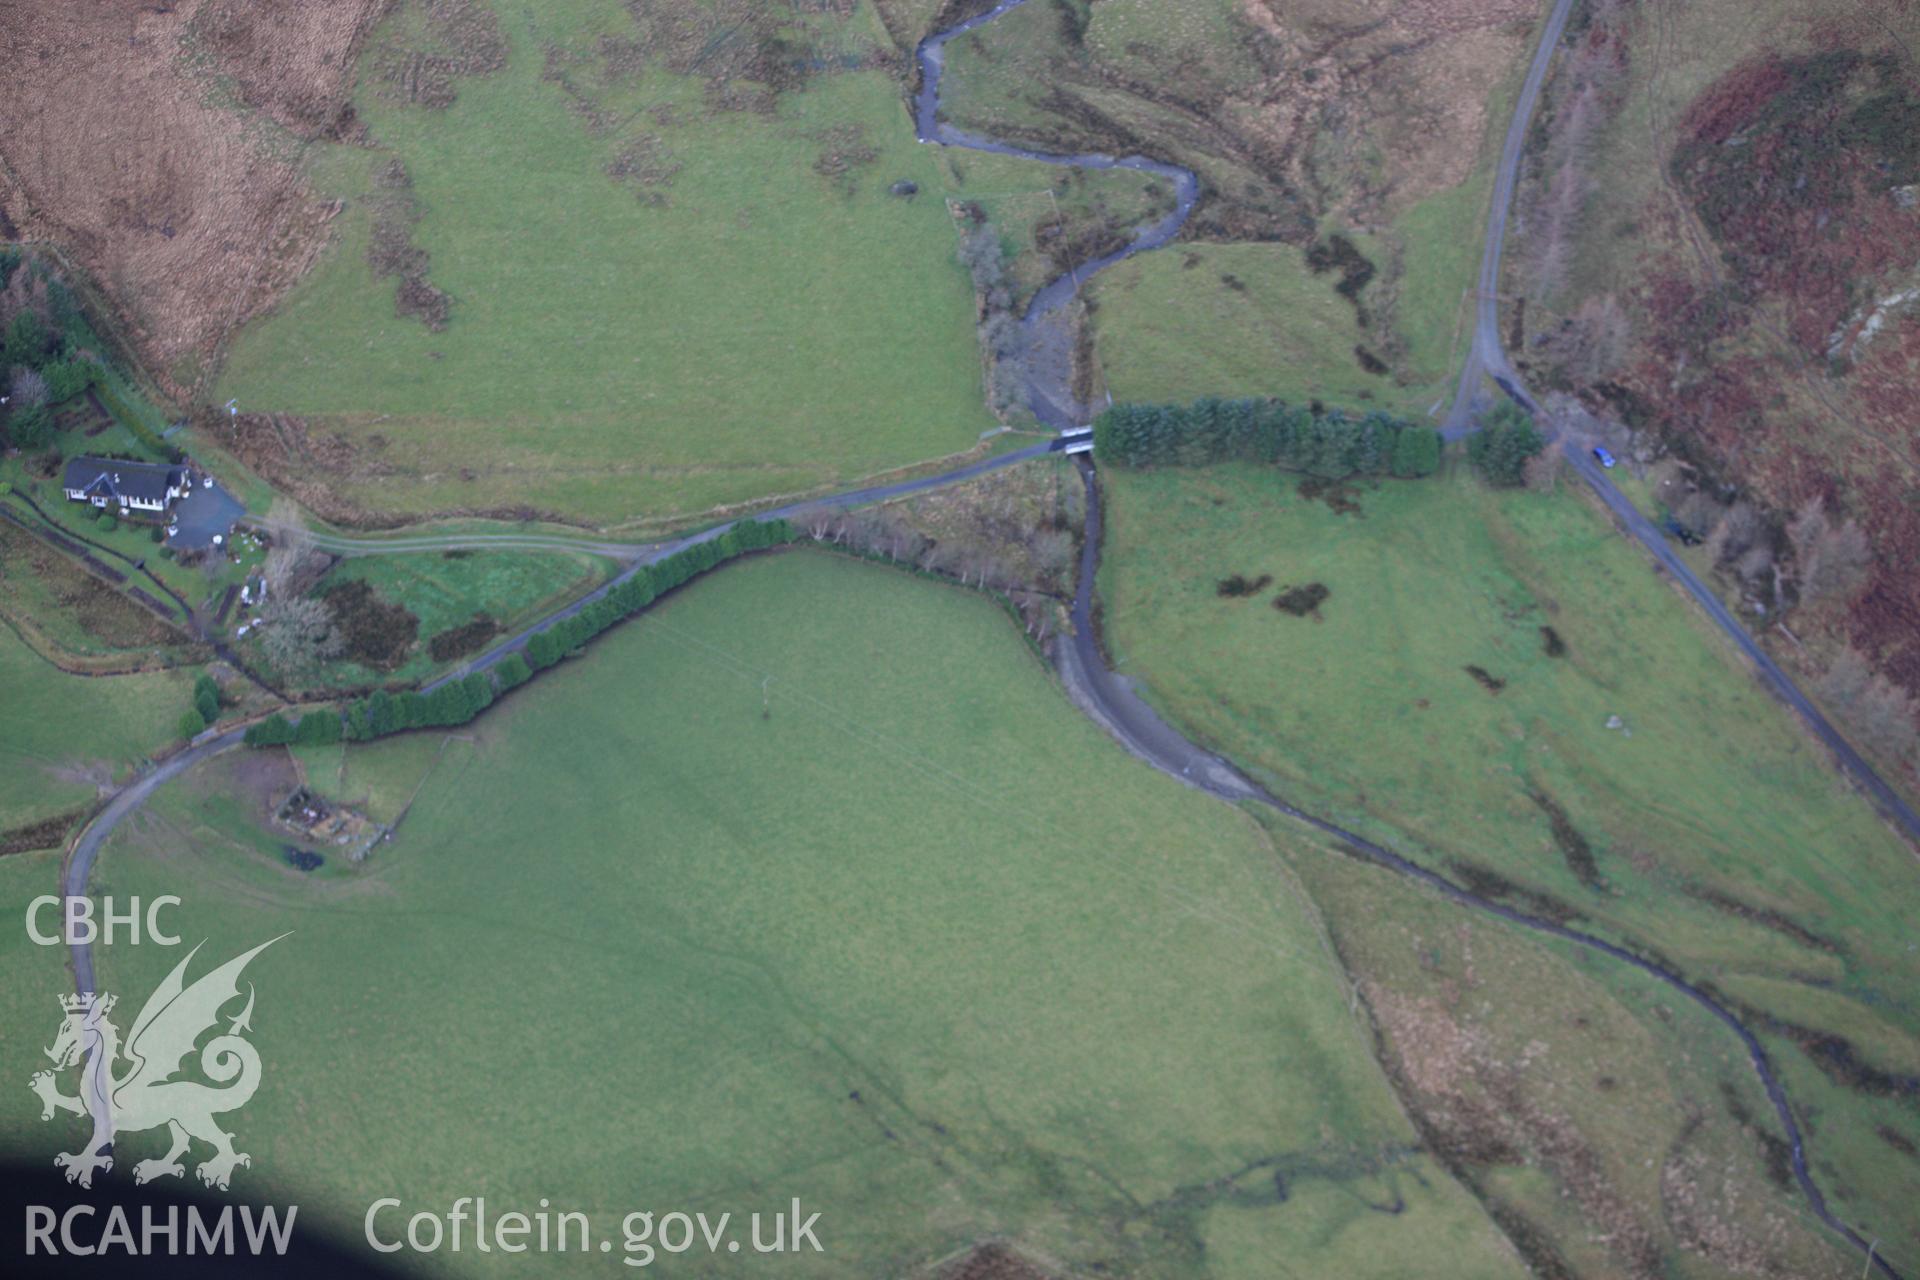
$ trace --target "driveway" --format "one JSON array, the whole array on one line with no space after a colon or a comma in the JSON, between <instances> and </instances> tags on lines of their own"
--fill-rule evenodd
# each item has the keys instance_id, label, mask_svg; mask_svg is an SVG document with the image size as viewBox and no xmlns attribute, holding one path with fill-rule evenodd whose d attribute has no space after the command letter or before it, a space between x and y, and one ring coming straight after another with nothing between
<instances>
[{"instance_id":1,"label":"driveway","mask_svg":"<svg viewBox=\"0 0 1920 1280\"><path fill-rule=\"evenodd\" d=\"M216 481L210 487L201 480L196 483L187 496L171 510L177 530L167 544L179 550L198 550L210 546L214 536L227 536L245 511L245 507Z\"/></svg>"}]
</instances>

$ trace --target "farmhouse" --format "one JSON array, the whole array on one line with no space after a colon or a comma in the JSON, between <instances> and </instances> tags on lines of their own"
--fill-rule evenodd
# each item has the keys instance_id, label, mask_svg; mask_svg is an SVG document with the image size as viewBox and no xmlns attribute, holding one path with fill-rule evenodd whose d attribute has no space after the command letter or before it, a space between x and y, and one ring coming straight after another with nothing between
<instances>
[{"instance_id":1,"label":"farmhouse","mask_svg":"<svg viewBox=\"0 0 1920 1280\"><path fill-rule=\"evenodd\" d=\"M65 467L64 487L67 498L102 508L115 504L123 514L130 510L149 513L162 513L174 500L188 493L191 483L185 466L126 461L82 455L71 459Z\"/></svg>"}]
</instances>

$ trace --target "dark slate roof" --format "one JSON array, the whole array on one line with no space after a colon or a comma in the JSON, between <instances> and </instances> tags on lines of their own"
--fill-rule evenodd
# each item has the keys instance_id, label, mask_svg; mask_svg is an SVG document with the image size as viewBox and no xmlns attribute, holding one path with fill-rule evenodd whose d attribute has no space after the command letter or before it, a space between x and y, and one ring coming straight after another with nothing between
<instances>
[{"instance_id":1,"label":"dark slate roof","mask_svg":"<svg viewBox=\"0 0 1920 1280\"><path fill-rule=\"evenodd\" d=\"M81 455L66 463L64 482L65 489L120 498L136 498L149 502L163 502L168 489L184 484L184 467L163 464L134 462Z\"/></svg>"}]
</instances>

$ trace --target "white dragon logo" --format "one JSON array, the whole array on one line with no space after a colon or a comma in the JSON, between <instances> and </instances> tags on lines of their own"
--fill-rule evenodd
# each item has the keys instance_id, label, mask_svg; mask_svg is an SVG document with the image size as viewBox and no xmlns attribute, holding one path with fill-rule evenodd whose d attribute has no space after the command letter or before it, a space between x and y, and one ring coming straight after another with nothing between
<instances>
[{"instance_id":1,"label":"white dragon logo","mask_svg":"<svg viewBox=\"0 0 1920 1280\"><path fill-rule=\"evenodd\" d=\"M42 1101L44 1121L61 1112L93 1117L93 1133L79 1151L54 1157L70 1181L89 1188L95 1171L111 1171L115 1132L168 1127L171 1145L164 1157L139 1161L134 1168L135 1183L185 1173L179 1160L196 1138L215 1150L194 1172L208 1186L226 1190L235 1167L251 1164L250 1156L233 1150L232 1136L215 1123L215 1114L241 1108L254 1094L261 1076L259 1053L239 1033L248 1029L255 997L249 983L245 1008L231 1019L227 1032L213 1037L199 1052L200 1071L222 1088L176 1077L201 1035L220 1021L220 1008L239 996L238 979L248 962L279 938L261 944L187 985L183 977L199 946L190 951L145 1002L123 1045L110 1017L116 997L96 992L60 998L65 1019L53 1046L45 1050L55 1069L35 1072L29 1085ZM59 1093L56 1074L82 1063L79 1096ZM117 1058L129 1065L116 1076Z\"/></svg>"}]
</instances>

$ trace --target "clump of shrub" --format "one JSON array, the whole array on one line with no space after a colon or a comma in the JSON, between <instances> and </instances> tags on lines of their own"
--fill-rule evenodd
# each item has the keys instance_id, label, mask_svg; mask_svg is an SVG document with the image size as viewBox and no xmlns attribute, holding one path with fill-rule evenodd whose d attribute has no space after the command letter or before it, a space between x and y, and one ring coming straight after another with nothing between
<instances>
[{"instance_id":1,"label":"clump of shrub","mask_svg":"<svg viewBox=\"0 0 1920 1280\"><path fill-rule=\"evenodd\" d=\"M218 720L221 708L219 685L203 671L195 679L190 705L181 715L176 724L176 735L184 741L196 737Z\"/></svg>"},{"instance_id":2,"label":"clump of shrub","mask_svg":"<svg viewBox=\"0 0 1920 1280\"><path fill-rule=\"evenodd\" d=\"M344 656L377 670L389 670L401 663L418 634L418 617L403 606L382 600L366 581L355 579L334 584L326 589L322 598L341 637Z\"/></svg>"},{"instance_id":3,"label":"clump of shrub","mask_svg":"<svg viewBox=\"0 0 1920 1280\"><path fill-rule=\"evenodd\" d=\"M1239 598L1254 595L1271 583L1273 577L1269 574L1262 574L1252 579L1236 573L1217 581L1216 588L1217 595L1230 598Z\"/></svg>"},{"instance_id":4,"label":"clump of shrub","mask_svg":"<svg viewBox=\"0 0 1920 1280\"><path fill-rule=\"evenodd\" d=\"M446 662L479 649L499 631L498 623L487 613L479 612L466 624L437 633L429 642L429 654L435 663Z\"/></svg>"},{"instance_id":5,"label":"clump of shrub","mask_svg":"<svg viewBox=\"0 0 1920 1280\"><path fill-rule=\"evenodd\" d=\"M1539 629L1544 652L1547 656L1555 658L1563 657L1567 651L1567 647L1564 641L1555 628L1549 625L1542 625Z\"/></svg>"},{"instance_id":6,"label":"clump of shrub","mask_svg":"<svg viewBox=\"0 0 1920 1280\"><path fill-rule=\"evenodd\" d=\"M975 289L979 314L978 336L986 364L987 398L990 409L1003 419L1020 407L1024 365L1020 324L1013 307L1013 292L1006 278L1004 249L999 234L991 223L982 222L964 236L958 250L959 260L969 273Z\"/></svg>"},{"instance_id":7,"label":"clump of shrub","mask_svg":"<svg viewBox=\"0 0 1920 1280\"><path fill-rule=\"evenodd\" d=\"M309 711L294 723L278 712L249 727L243 737L248 746L296 745L329 745L341 741L344 735L343 723L338 710L328 708Z\"/></svg>"},{"instance_id":8,"label":"clump of shrub","mask_svg":"<svg viewBox=\"0 0 1920 1280\"><path fill-rule=\"evenodd\" d=\"M519 653L509 653L495 666L495 673L499 690L503 693L524 683L532 677L532 669Z\"/></svg>"},{"instance_id":9,"label":"clump of shrub","mask_svg":"<svg viewBox=\"0 0 1920 1280\"><path fill-rule=\"evenodd\" d=\"M1335 290L1353 305L1360 323L1364 326L1369 323L1369 314L1360 295L1376 274L1376 267L1351 240L1336 232L1323 241L1316 242L1307 249L1305 259L1311 271L1317 275L1337 270L1341 277Z\"/></svg>"},{"instance_id":10,"label":"clump of shrub","mask_svg":"<svg viewBox=\"0 0 1920 1280\"><path fill-rule=\"evenodd\" d=\"M324 864L324 856L317 852L288 845L283 848L282 856L289 866L303 872L311 872Z\"/></svg>"},{"instance_id":11,"label":"clump of shrub","mask_svg":"<svg viewBox=\"0 0 1920 1280\"><path fill-rule=\"evenodd\" d=\"M195 680L193 696L193 704L206 724L212 724L218 719L220 708L220 692L218 684L208 675L203 672Z\"/></svg>"},{"instance_id":12,"label":"clump of shrub","mask_svg":"<svg viewBox=\"0 0 1920 1280\"><path fill-rule=\"evenodd\" d=\"M1507 682L1502 678L1496 677L1483 668L1475 664L1469 664L1462 669L1491 694L1499 694L1504 688Z\"/></svg>"},{"instance_id":13,"label":"clump of shrub","mask_svg":"<svg viewBox=\"0 0 1920 1280\"><path fill-rule=\"evenodd\" d=\"M1504 401L1490 414L1482 429L1469 439L1468 460L1489 484L1498 488L1518 488L1525 482L1527 462L1545 448L1545 442L1535 426L1531 415L1512 401Z\"/></svg>"},{"instance_id":14,"label":"clump of shrub","mask_svg":"<svg viewBox=\"0 0 1920 1280\"><path fill-rule=\"evenodd\" d=\"M1297 617L1317 613L1319 606L1331 596L1330 588L1318 581L1298 586L1289 586L1273 599L1273 608Z\"/></svg>"}]
</instances>

